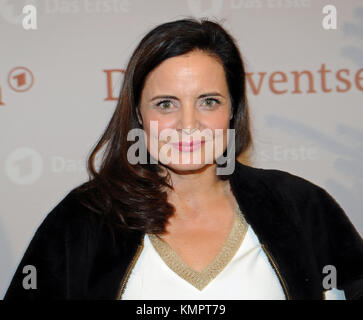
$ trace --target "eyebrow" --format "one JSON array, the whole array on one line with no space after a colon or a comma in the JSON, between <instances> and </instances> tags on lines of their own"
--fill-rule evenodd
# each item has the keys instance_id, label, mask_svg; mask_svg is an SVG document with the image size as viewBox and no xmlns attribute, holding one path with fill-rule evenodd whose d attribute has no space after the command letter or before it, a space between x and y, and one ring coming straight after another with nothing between
<instances>
[{"instance_id":1,"label":"eyebrow","mask_svg":"<svg viewBox=\"0 0 363 320\"><path fill-rule=\"evenodd\" d=\"M157 99L171 99L178 100L180 99L175 96L169 95L160 95L156 96L151 99L150 98L150 102ZM226 98L223 95L217 92L212 92L208 93L202 94L198 96L198 99L206 97L215 96L219 96L223 98Z\"/></svg>"}]
</instances>

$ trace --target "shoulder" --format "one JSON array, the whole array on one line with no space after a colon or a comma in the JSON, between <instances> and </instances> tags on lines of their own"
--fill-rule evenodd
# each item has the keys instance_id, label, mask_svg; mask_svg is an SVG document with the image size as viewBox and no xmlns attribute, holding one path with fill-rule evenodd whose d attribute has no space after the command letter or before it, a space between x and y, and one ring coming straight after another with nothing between
<instances>
[{"instance_id":1,"label":"shoulder","mask_svg":"<svg viewBox=\"0 0 363 320\"><path fill-rule=\"evenodd\" d=\"M252 192L258 195L261 201L265 201L269 200L274 201L278 208L282 209L286 212L288 216L293 217L310 229L319 232L326 228L330 228L330 233L333 234L333 230L341 229L343 233L351 234L359 243L359 236L357 231L342 207L330 193L322 187L300 176L281 170L256 168L243 165L238 165L240 173L244 172L245 180L249 180L245 189L250 188Z\"/></svg>"},{"instance_id":2,"label":"shoulder","mask_svg":"<svg viewBox=\"0 0 363 320\"><path fill-rule=\"evenodd\" d=\"M261 192L269 192L291 197L308 197L312 196L317 197L325 197L330 196L324 188L302 177L286 171L275 169L268 169L253 167L237 162L236 169L239 180L245 180L248 185L253 189L258 190Z\"/></svg>"},{"instance_id":3,"label":"shoulder","mask_svg":"<svg viewBox=\"0 0 363 320\"><path fill-rule=\"evenodd\" d=\"M302 177L283 170L257 168L238 163L236 166L237 171L236 175L243 192L248 192L261 201L273 201L277 207L284 208L290 215L299 216L306 221L318 219L333 219L334 216L337 221L348 218L342 208L328 191L322 187Z\"/></svg>"},{"instance_id":4,"label":"shoulder","mask_svg":"<svg viewBox=\"0 0 363 320\"><path fill-rule=\"evenodd\" d=\"M29 243L14 275L5 297L7 300L20 298L29 300L44 299L64 299L70 294L69 273L81 267L84 271L91 266L84 265L84 261L90 262L90 257L94 255L97 245L98 230L102 220L83 205L80 200L80 195L73 189L64 196L48 213L38 227ZM24 278L23 269L27 265L35 266L37 274L37 290L24 290L22 283Z\"/></svg>"},{"instance_id":5,"label":"shoulder","mask_svg":"<svg viewBox=\"0 0 363 320\"><path fill-rule=\"evenodd\" d=\"M59 235L62 234L66 236L78 237L83 233L91 228L95 230L99 228L103 222L103 216L87 207L85 200L88 199L88 200L94 196L90 191L80 191L84 185L84 184L74 188L70 191L54 205L52 209L48 212L38 228L37 233L43 233Z\"/></svg>"}]
</instances>

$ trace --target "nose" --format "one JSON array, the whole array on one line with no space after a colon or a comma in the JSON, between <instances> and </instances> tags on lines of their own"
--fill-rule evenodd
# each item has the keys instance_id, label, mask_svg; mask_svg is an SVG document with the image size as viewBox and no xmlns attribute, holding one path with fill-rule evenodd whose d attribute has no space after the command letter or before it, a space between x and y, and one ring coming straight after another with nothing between
<instances>
[{"instance_id":1,"label":"nose","mask_svg":"<svg viewBox=\"0 0 363 320\"><path fill-rule=\"evenodd\" d=\"M194 130L199 129L199 116L197 111L193 104L190 103L186 104L181 108L181 113L178 128L183 130L185 132L191 134Z\"/></svg>"}]
</instances>

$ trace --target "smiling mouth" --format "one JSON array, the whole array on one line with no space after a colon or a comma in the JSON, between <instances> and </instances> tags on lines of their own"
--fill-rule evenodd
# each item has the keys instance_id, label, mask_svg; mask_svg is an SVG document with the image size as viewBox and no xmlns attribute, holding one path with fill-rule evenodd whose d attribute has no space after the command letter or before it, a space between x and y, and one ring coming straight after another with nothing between
<instances>
[{"instance_id":1,"label":"smiling mouth","mask_svg":"<svg viewBox=\"0 0 363 320\"><path fill-rule=\"evenodd\" d=\"M200 141L182 142L182 141L178 143L171 143L172 146L180 151L185 152L191 152L195 150L202 148L200 147L206 142L203 140L198 140Z\"/></svg>"}]
</instances>

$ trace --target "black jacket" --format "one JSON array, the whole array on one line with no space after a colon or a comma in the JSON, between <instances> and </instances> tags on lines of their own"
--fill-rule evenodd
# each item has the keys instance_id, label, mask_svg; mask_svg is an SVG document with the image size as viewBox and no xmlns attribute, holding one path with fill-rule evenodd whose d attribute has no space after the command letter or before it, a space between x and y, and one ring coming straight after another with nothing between
<instances>
[{"instance_id":1,"label":"black jacket","mask_svg":"<svg viewBox=\"0 0 363 320\"><path fill-rule=\"evenodd\" d=\"M280 170L255 168L236 162L235 172L230 176L232 190L247 221L251 225L277 274L283 287L287 299L324 299L323 278L329 274L323 272L324 266L331 265L336 268L337 288L345 292L346 299L363 299L363 240L342 209L324 189L304 179ZM46 217L37 230L26 251L15 273L5 296L4 300L19 299L117 299L123 291L128 278L142 248L143 234L134 230L116 232L114 241L103 217L93 213L80 204L72 190ZM37 271L37 289L24 289L22 283L27 274L22 271L25 265L33 265Z\"/></svg>"}]
</instances>

